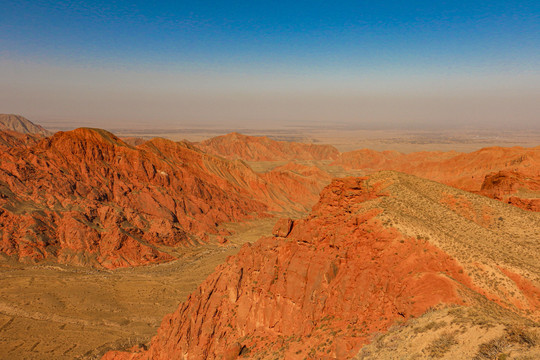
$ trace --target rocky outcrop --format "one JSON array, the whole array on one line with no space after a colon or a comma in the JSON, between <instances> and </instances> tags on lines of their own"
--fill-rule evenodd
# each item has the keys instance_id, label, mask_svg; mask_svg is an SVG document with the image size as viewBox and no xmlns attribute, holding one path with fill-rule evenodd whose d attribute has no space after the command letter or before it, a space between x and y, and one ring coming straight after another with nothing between
<instances>
[{"instance_id":1,"label":"rocky outcrop","mask_svg":"<svg viewBox=\"0 0 540 360\"><path fill-rule=\"evenodd\" d=\"M337 159L339 155L339 151L331 145L320 145L281 141L273 140L263 136L249 136L236 133L231 133L226 135L216 137L209 139L197 144L198 147L207 153L221 156L230 159L241 159L247 161L272 161L295 160L333 160Z\"/></svg>"},{"instance_id":2,"label":"rocky outcrop","mask_svg":"<svg viewBox=\"0 0 540 360\"><path fill-rule=\"evenodd\" d=\"M5 130L12 131L24 134L33 134L45 136L49 136L53 133L40 126L33 123L29 120L19 115L11 114L0 114L0 130L5 131Z\"/></svg>"},{"instance_id":3,"label":"rocky outcrop","mask_svg":"<svg viewBox=\"0 0 540 360\"><path fill-rule=\"evenodd\" d=\"M134 353L110 352L105 355L105 360L136 359L234 359L242 355L254 359L345 359L353 357L374 332L386 331L395 322L419 316L432 307L442 304L470 304L497 298L489 288L482 288L463 266L469 256L483 253L482 249L464 254L455 251L456 245L442 238L434 239L452 251L460 260L420 236L411 237L388 225L388 218L400 221L399 205L393 205L397 198L407 202L410 197L406 190L416 188L415 181L429 187L428 181L387 172L376 177L336 179L324 189L310 216L301 220L279 220L274 229L274 237L260 239L254 245L246 244L239 253L217 269L175 312L164 319L148 350ZM503 294L497 301L504 306L512 307L511 301L520 296L529 297L507 277L514 286L512 298L505 304ZM442 209L441 217L453 214L444 204L425 210L426 214ZM445 191L452 192L451 188L437 185L435 196L441 196ZM521 304L528 311L537 311L533 302ZM470 203L473 209L483 198L478 196ZM464 238L459 240L475 245L477 240ZM468 218L453 224L470 224ZM523 265L532 266L529 260L523 260Z\"/></svg>"},{"instance_id":4,"label":"rocky outcrop","mask_svg":"<svg viewBox=\"0 0 540 360\"><path fill-rule=\"evenodd\" d=\"M217 232L218 223L233 222L260 216L268 216L268 212L307 211L315 203L319 192L330 180L329 175L314 168L300 166L278 169L265 174L257 174L241 160L232 161L203 153L188 142L175 142L158 138L143 143L137 147L131 146L107 131L96 129L79 129L69 132L61 132L38 142L38 138L5 133L6 143L0 162L0 252L25 262L31 262L47 260L80 265L88 264L112 268L172 260L166 248L196 244L209 238L204 234Z\"/></svg>"},{"instance_id":5,"label":"rocky outcrop","mask_svg":"<svg viewBox=\"0 0 540 360\"><path fill-rule=\"evenodd\" d=\"M295 221L289 218L280 218L276 223L272 230L272 234L277 237L287 237L290 233L292 229L294 222Z\"/></svg>"},{"instance_id":6,"label":"rocky outcrop","mask_svg":"<svg viewBox=\"0 0 540 360\"><path fill-rule=\"evenodd\" d=\"M528 177L517 171L501 171L486 175L481 187L480 194L499 200L506 202L529 211L540 211L540 176Z\"/></svg>"},{"instance_id":7,"label":"rocky outcrop","mask_svg":"<svg viewBox=\"0 0 540 360\"><path fill-rule=\"evenodd\" d=\"M6 150L13 147L29 147L34 145L38 143L43 137L39 135L25 134L9 130L0 131L0 150Z\"/></svg>"},{"instance_id":8,"label":"rocky outcrop","mask_svg":"<svg viewBox=\"0 0 540 360\"><path fill-rule=\"evenodd\" d=\"M364 169L367 174L382 170L395 170L422 177L462 189L467 191L487 193L482 190L483 184L486 176L498 171L518 172L523 176L536 179L540 178L540 147L530 148L514 147L510 148L496 147L489 147L470 153L442 152L421 152L406 154L393 151L387 151L379 152L367 149L348 152L341 154L339 159L334 164L343 166L350 169ZM529 182L520 185L528 186Z\"/></svg>"},{"instance_id":9,"label":"rocky outcrop","mask_svg":"<svg viewBox=\"0 0 540 360\"><path fill-rule=\"evenodd\" d=\"M128 145L104 130L92 129L79 129L69 132L61 132L30 147L15 147L3 152L0 161L0 219L1 225L0 252L26 262L48 260L81 265L89 264L111 268L159 262L174 259L166 253L166 247L194 244L202 240L197 234L217 232L217 224L226 221L238 221L266 211L267 205L253 199L248 191L222 179L207 169L205 162L212 161L205 155L177 143L161 139L152 140L137 148Z\"/></svg>"}]
</instances>

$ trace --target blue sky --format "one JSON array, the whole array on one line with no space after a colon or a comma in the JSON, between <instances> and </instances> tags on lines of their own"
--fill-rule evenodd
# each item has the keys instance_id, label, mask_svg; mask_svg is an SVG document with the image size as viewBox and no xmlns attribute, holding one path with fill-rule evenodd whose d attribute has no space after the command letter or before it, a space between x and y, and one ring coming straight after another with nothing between
<instances>
[{"instance_id":1,"label":"blue sky","mask_svg":"<svg viewBox=\"0 0 540 360\"><path fill-rule=\"evenodd\" d=\"M415 110L412 115L364 113L353 105L374 96L386 104L394 100L416 109L427 101L446 98L459 108L459 94L474 94L475 113L466 115L480 124L493 114L489 100L515 96L518 101L508 105L520 108L519 121L526 127L537 122L540 67L540 1L232 1L0 1L0 74L5 80L0 86L0 112L22 112L38 119L81 119L119 122L151 116L172 125L197 122L243 121L310 122L319 111L307 108L328 102L328 110L350 106L349 111L335 115L340 121L361 124L382 120L390 124L424 124L448 121L447 115L436 118L436 106L429 115ZM77 94L88 101L81 101L79 114L72 100ZM261 106L248 111L245 105L253 105L253 96ZM174 106L175 100L191 105L189 109ZM145 99L145 108L135 111L141 99ZM99 103L105 92L107 102L102 107ZM289 117L291 108L299 115ZM296 106L290 96L299 99ZM285 105L279 97L288 98ZM453 107L447 104L440 111ZM465 100L463 108L471 107ZM214 106L215 114L207 109ZM503 113L512 113L511 107Z\"/></svg>"}]
</instances>

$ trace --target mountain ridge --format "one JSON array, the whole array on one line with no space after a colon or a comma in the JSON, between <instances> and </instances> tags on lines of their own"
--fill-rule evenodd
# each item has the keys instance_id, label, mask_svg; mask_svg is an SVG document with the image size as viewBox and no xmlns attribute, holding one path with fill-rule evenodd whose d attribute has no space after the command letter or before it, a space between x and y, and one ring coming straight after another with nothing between
<instances>
[{"instance_id":1,"label":"mountain ridge","mask_svg":"<svg viewBox=\"0 0 540 360\"><path fill-rule=\"evenodd\" d=\"M240 160L233 161L204 153L189 143L156 138L135 146L129 145L113 134L102 129L80 128L69 132L58 132L52 136L24 146L18 143L5 149L0 160L0 223L4 226L0 252L25 262L47 261L112 268L147 264L175 260L170 248L209 241L209 235L227 235L227 231L218 229L218 224L247 220L290 211L305 212L316 201L319 190L331 180L329 176L313 180L287 169L275 170L265 174L258 174Z\"/></svg>"},{"instance_id":2,"label":"mountain ridge","mask_svg":"<svg viewBox=\"0 0 540 360\"><path fill-rule=\"evenodd\" d=\"M515 318L537 320L540 316L537 298L540 291L539 246L529 246L530 238L540 226L540 214L527 212L500 202L410 175L385 170L365 178L336 178L322 192L310 215L303 219L277 222L273 237L263 238L253 244L246 244L239 253L217 269L174 313L166 317L148 349L134 352L108 352L103 360L184 358L235 359L244 355L254 359L288 358L346 359L353 357L375 332L386 332L396 322L420 316L431 308L439 306L489 306L514 313ZM452 201L463 197L471 205L463 211ZM500 234L496 240L481 239L489 230ZM509 252L506 245L511 243L516 247ZM496 221L501 215L505 216L502 224ZM492 218L482 216L488 209ZM529 230L522 232L526 223Z\"/></svg>"},{"instance_id":3,"label":"mountain ridge","mask_svg":"<svg viewBox=\"0 0 540 360\"><path fill-rule=\"evenodd\" d=\"M36 134L44 136L48 136L52 135L52 132L43 128L42 126L35 124L29 120L20 115L12 114L0 114L0 130L9 130L25 134Z\"/></svg>"},{"instance_id":4,"label":"mountain ridge","mask_svg":"<svg viewBox=\"0 0 540 360\"><path fill-rule=\"evenodd\" d=\"M229 134L211 138L196 144L202 150L210 154L222 156L229 159L240 159L248 161L312 160L335 160L339 155L339 151L334 147L330 145L324 145L310 144L295 142L279 141L273 140L265 136L249 136L234 132Z\"/></svg>"}]
</instances>

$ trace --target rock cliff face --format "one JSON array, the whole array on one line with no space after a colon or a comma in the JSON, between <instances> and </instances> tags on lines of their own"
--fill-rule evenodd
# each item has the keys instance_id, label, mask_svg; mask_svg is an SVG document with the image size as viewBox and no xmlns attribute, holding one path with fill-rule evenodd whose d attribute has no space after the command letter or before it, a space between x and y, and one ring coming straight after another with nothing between
<instances>
[{"instance_id":1,"label":"rock cliff face","mask_svg":"<svg viewBox=\"0 0 540 360\"><path fill-rule=\"evenodd\" d=\"M331 145L318 145L272 140L266 137L252 136L248 136L237 133L232 133L226 135L215 137L204 141L197 145L201 149L207 153L222 156L229 159L241 159L247 161L271 161L294 160L333 160L337 159L339 155L339 151Z\"/></svg>"},{"instance_id":2,"label":"rock cliff face","mask_svg":"<svg viewBox=\"0 0 540 360\"><path fill-rule=\"evenodd\" d=\"M381 152L365 149L343 153L335 163L351 169L363 169L369 173L381 170L395 170L419 176L468 191L477 192L481 191L486 176L499 171L519 172L523 176L538 179L540 178L540 147L530 148L514 147L510 148L496 147L489 147L470 153L440 152L421 152L405 154L393 151L385 151ZM519 206L520 202L517 198L510 203ZM529 186L530 182L521 182L520 186ZM488 195L489 191L481 193ZM510 181L512 177L506 179Z\"/></svg>"},{"instance_id":3,"label":"rock cliff face","mask_svg":"<svg viewBox=\"0 0 540 360\"><path fill-rule=\"evenodd\" d=\"M0 158L0 252L26 262L49 260L81 265L89 264L111 268L171 260L171 256L165 252L166 247L193 244L204 239L204 233L217 233L216 226L220 222L241 220L267 211L268 205L256 200L249 191L224 178L231 174L224 165L231 165L218 158L212 169L207 165L214 159L187 145L160 139L150 141L136 148L128 145L106 131L93 129L79 129L69 132L61 132L32 146L16 146L3 151ZM252 171L243 177L253 176ZM220 169L220 176L215 174Z\"/></svg>"},{"instance_id":4,"label":"rock cliff face","mask_svg":"<svg viewBox=\"0 0 540 360\"><path fill-rule=\"evenodd\" d=\"M19 115L9 114L0 114L0 130L5 131L5 130L17 132L25 134L35 134L44 136L48 136L52 134L51 132L47 130L40 126L33 123L29 120Z\"/></svg>"},{"instance_id":5,"label":"rock cliff face","mask_svg":"<svg viewBox=\"0 0 540 360\"><path fill-rule=\"evenodd\" d=\"M166 317L148 349L129 353L110 352L105 355L105 360L138 359L234 359L240 356L256 359L345 359L353 357L374 332L385 331L396 322L419 316L431 307L441 304L474 305L480 301L492 301L500 306L537 315L538 307L535 301L536 286L527 279L527 289L510 277L504 271L516 271L511 262L502 260L495 254L484 255L483 242L475 238L475 230L467 229L471 238L452 232L436 216L453 218L453 226L470 226L470 220L463 218L442 201L445 197L467 194L446 186L398 173L387 172L368 178L351 178L337 179L324 189L310 216L302 220L281 220L275 225L273 237L261 239L254 244L246 244L239 253L217 269L174 313ZM486 269L501 267L497 274L511 285L512 295L503 287L505 281L485 286L477 280L486 276L482 274L470 276L468 269L476 266ZM451 233L452 239L436 235L435 239L405 234L412 230L418 235L422 226L432 227L428 220L438 221L441 234ZM534 264L536 253L519 260L525 270L538 281L538 266ZM496 208L493 212L509 210L505 206L469 193L472 210L485 201ZM418 223L408 223L415 214L410 200L420 206L430 204L418 217ZM477 224L478 232L489 230L491 224ZM508 227L508 238L520 244ZM530 225L538 224L538 218L531 214ZM426 189L432 189L432 194L420 195ZM418 202L412 194L423 197ZM510 215L521 211L510 209ZM502 244L508 239L499 239Z\"/></svg>"},{"instance_id":6,"label":"rock cliff face","mask_svg":"<svg viewBox=\"0 0 540 360\"><path fill-rule=\"evenodd\" d=\"M486 175L480 191L480 194L499 200L503 201L521 208L532 211L540 211L540 176L526 176L519 172L513 171L501 171Z\"/></svg>"},{"instance_id":7,"label":"rock cliff face","mask_svg":"<svg viewBox=\"0 0 540 360\"><path fill-rule=\"evenodd\" d=\"M232 161L205 154L187 142L174 142L157 138L135 147L127 144L112 134L100 129L79 129L69 132L60 132L48 139L8 132L0 133L0 225L0 252L24 262L48 260L79 265L94 265L110 268L141 265L175 259L166 252L169 247L195 244L208 238L206 234L217 233L217 225L223 222L234 222L259 216L268 216L268 212L307 211L316 202L319 192L330 180L329 175L315 168L292 165L277 169L265 174L258 174L240 160Z\"/></svg>"},{"instance_id":8,"label":"rock cliff face","mask_svg":"<svg viewBox=\"0 0 540 360\"><path fill-rule=\"evenodd\" d=\"M8 149L14 147L29 147L38 143L43 137L39 135L25 134L9 130L0 131L0 151Z\"/></svg>"}]
</instances>

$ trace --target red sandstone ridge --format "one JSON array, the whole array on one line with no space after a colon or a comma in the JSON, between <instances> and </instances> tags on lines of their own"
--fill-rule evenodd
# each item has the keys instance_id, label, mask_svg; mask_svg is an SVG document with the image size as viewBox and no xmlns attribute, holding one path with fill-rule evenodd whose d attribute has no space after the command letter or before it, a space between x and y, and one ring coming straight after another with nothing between
<instances>
[{"instance_id":1,"label":"red sandstone ridge","mask_svg":"<svg viewBox=\"0 0 540 360\"><path fill-rule=\"evenodd\" d=\"M488 174L485 178L480 191L480 194L499 200L503 201L530 211L540 211L540 176L532 177L528 177L518 172L512 171L500 171L500 172Z\"/></svg>"},{"instance_id":2,"label":"red sandstone ridge","mask_svg":"<svg viewBox=\"0 0 540 360\"><path fill-rule=\"evenodd\" d=\"M120 137L121 140L127 144L131 146L139 146L145 143L147 140L144 139L139 137Z\"/></svg>"},{"instance_id":3,"label":"red sandstone ridge","mask_svg":"<svg viewBox=\"0 0 540 360\"><path fill-rule=\"evenodd\" d=\"M436 200L448 196L471 196L470 205L473 212L486 198L403 174L387 172L364 178L337 179L324 189L310 216L302 220L280 220L274 229L274 237L260 239L254 245L246 244L238 254L219 267L175 312L164 319L148 350L134 353L110 352L104 356L104 360L139 359L234 359L241 356L257 359L347 359L353 357L374 332L386 331L396 321L418 316L431 307L440 304L471 304L480 301L492 301L514 311L536 312L536 303L527 300L536 293L537 283L526 283L518 276L509 277L499 268L517 270L504 256L516 260L537 277L539 273L535 258L538 254L526 256L512 227L508 228L508 238L499 239L502 245L512 240L517 248L501 256L484 249L483 231L489 231L490 224L476 225ZM478 282L483 274L471 276L468 269L482 263L483 269L494 268L502 279L493 285ZM505 210L509 224L512 214L521 212L490 201L492 215ZM423 226L434 227L430 238L407 235L408 231L421 232ZM451 232L450 227L466 227L465 236L456 228ZM530 213L530 221L538 222L538 215ZM427 216L412 223L413 216ZM455 236L459 241L454 242L447 236ZM507 281L511 294L504 287ZM412 212L402 216L402 210ZM450 224L441 220L449 217ZM422 195L428 188L432 193ZM389 226L390 218L396 226ZM439 223L431 225L430 219Z\"/></svg>"},{"instance_id":4,"label":"red sandstone ridge","mask_svg":"<svg viewBox=\"0 0 540 360\"><path fill-rule=\"evenodd\" d=\"M276 168L266 173L255 173L243 160L229 160L219 157L206 155L209 161L205 161L205 166L209 172L241 188L253 198L267 205L269 211L283 213L309 211L316 202L320 191L331 181L331 175L315 167L291 164ZM184 146L192 146L189 142Z\"/></svg>"},{"instance_id":5,"label":"red sandstone ridge","mask_svg":"<svg viewBox=\"0 0 540 360\"><path fill-rule=\"evenodd\" d=\"M0 245L0 252L26 262L31 261L50 260L74 264L92 264L110 268L171 260L171 256L164 252L166 247L197 243L199 233L216 231L216 224L226 221L237 221L266 210L266 205L253 199L248 192L209 171L205 164L212 159L181 144L161 139L152 140L137 148L128 145L107 131L92 129L79 129L69 132L61 132L31 147L15 147L3 152L0 158L0 221L2 225Z\"/></svg>"},{"instance_id":6,"label":"red sandstone ridge","mask_svg":"<svg viewBox=\"0 0 540 360\"><path fill-rule=\"evenodd\" d=\"M37 144L43 137L39 135L25 134L9 130L0 131L0 150L6 150L13 147L28 147Z\"/></svg>"},{"instance_id":7,"label":"red sandstone ridge","mask_svg":"<svg viewBox=\"0 0 540 360\"><path fill-rule=\"evenodd\" d=\"M319 192L330 180L329 176L308 167L300 169L277 169L261 176L240 160L232 161L205 154L185 141L177 143L157 138L133 148L112 134L100 129L78 129L70 132L59 132L52 137L29 145L16 143L4 149L0 162L0 222L2 226L0 252L25 262L47 260L80 265L89 264L111 268L172 260L173 256L167 255L167 247L195 244L205 238L204 233L216 233L218 223L237 221L265 214L269 211L306 211L315 203Z\"/></svg>"},{"instance_id":8,"label":"red sandstone ridge","mask_svg":"<svg viewBox=\"0 0 540 360\"><path fill-rule=\"evenodd\" d=\"M231 133L226 135L215 137L201 142L197 146L207 153L222 156L229 159L241 159L247 161L272 161L295 160L333 160L337 159L339 155L339 151L331 145L320 145L281 141L276 141L263 136L248 136L237 133Z\"/></svg>"},{"instance_id":9,"label":"red sandstone ridge","mask_svg":"<svg viewBox=\"0 0 540 360\"><path fill-rule=\"evenodd\" d=\"M330 174L314 166L309 166L294 163L290 163L275 168L271 171L258 175L269 184L268 187L272 192L270 196L273 202L280 206L284 209L303 212L310 210L313 205L317 202L320 192L325 186L329 184L332 178Z\"/></svg>"},{"instance_id":10,"label":"red sandstone ridge","mask_svg":"<svg viewBox=\"0 0 540 360\"><path fill-rule=\"evenodd\" d=\"M489 147L470 153L440 152L421 152L406 154L393 151L387 151L379 152L365 149L343 153L334 164L340 165L350 169L363 169L368 173L383 170L395 170L419 176L472 192L479 192L486 176L494 172L505 171L518 172L524 176L534 178L540 178L540 147L530 148L514 147L510 148L496 147Z\"/></svg>"}]
</instances>

